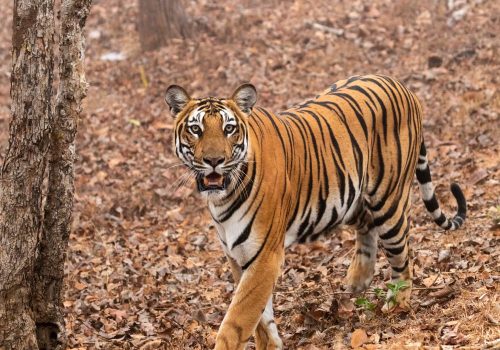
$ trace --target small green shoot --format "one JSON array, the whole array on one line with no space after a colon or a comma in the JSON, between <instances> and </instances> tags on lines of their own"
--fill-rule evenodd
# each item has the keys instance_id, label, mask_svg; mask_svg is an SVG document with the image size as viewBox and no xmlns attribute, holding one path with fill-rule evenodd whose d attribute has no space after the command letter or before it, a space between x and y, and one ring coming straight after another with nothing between
<instances>
[{"instance_id":1,"label":"small green shoot","mask_svg":"<svg viewBox=\"0 0 500 350\"><path fill-rule=\"evenodd\" d=\"M403 290L409 287L407 281L401 280L394 284L395 283L387 283L387 288L395 294L402 290Z\"/></svg>"},{"instance_id":2,"label":"small green shoot","mask_svg":"<svg viewBox=\"0 0 500 350\"><path fill-rule=\"evenodd\" d=\"M354 303L356 306L366 313L367 312L373 312L376 310L378 302L380 301L395 305L397 296L399 292L409 287L408 282L404 281L399 281L395 283L387 283L388 292L381 288L374 288L373 293L377 298L372 301L368 300L366 296L361 296L356 299ZM386 297L389 295L389 298Z\"/></svg>"},{"instance_id":3,"label":"small green shoot","mask_svg":"<svg viewBox=\"0 0 500 350\"><path fill-rule=\"evenodd\" d=\"M364 297L358 297L355 301L355 305L364 309L365 310L371 311L375 310L376 306L376 304L369 301L369 300Z\"/></svg>"},{"instance_id":4,"label":"small green shoot","mask_svg":"<svg viewBox=\"0 0 500 350\"><path fill-rule=\"evenodd\" d=\"M389 299L389 301L396 303L396 298L399 292L409 287L409 285L406 281L402 280L395 283L387 283L387 287L391 293L390 292L391 295Z\"/></svg>"},{"instance_id":5,"label":"small green shoot","mask_svg":"<svg viewBox=\"0 0 500 350\"><path fill-rule=\"evenodd\" d=\"M386 294L386 293L383 289L379 288L375 288L374 291L375 294L378 299L382 299L385 298Z\"/></svg>"}]
</instances>

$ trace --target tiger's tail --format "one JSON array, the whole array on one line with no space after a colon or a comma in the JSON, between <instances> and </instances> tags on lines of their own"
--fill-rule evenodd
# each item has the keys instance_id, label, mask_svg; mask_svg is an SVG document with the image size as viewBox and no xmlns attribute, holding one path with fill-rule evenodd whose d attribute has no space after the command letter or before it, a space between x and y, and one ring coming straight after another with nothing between
<instances>
[{"instance_id":1,"label":"tiger's tail","mask_svg":"<svg viewBox=\"0 0 500 350\"><path fill-rule=\"evenodd\" d=\"M456 230L465 222L467 209L466 206L466 200L461 189L457 183L452 183L451 187L451 191L457 202L458 210L455 216L451 219L447 218L440 208L434 191L434 187L432 183L430 169L428 163L426 149L423 141L422 140L419 156L416 172L416 176L418 181L423 201L427 210L432 216L436 224L446 230Z\"/></svg>"}]
</instances>

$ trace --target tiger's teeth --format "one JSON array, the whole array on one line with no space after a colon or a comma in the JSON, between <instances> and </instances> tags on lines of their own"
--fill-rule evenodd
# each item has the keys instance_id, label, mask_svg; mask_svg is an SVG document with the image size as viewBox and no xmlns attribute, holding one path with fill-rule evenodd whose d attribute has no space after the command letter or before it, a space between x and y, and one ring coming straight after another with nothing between
<instances>
[{"instance_id":1,"label":"tiger's teeth","mask_svg":"<svg viewBox=\"0 0 500 350\"><path fill-rule=\"evenodd\" d=\"M220 175L215 173L213 173L206 176L203 179L203 184L208 187L209 186L222 186L223 184L223 176Z\"/></svg>"}]
</instances>

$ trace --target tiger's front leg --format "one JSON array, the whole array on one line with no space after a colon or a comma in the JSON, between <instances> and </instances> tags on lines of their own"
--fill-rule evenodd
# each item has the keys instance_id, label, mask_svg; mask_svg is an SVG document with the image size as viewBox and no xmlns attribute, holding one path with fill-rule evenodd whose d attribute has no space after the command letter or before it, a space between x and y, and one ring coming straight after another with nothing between
<instances>
[{"instance_id":1,"label":"tiger's front leg","mask_svg":"<svg viewBox=\"0 0 500 350\"><path fill-rule=\"evenodd\" d=\"M217 336L215 350L235 350L244 349L247 343L261 320L268 321L265 311L272 294L275 284L279 275L284 254L282 247L279 252L270 252L265 247L258 257L243 273L227 313L222 323ZM263 339L257 334L258 350L265 349L281 349L281 339L277 345L274 337L268 337L267 327L260 326L260 331L265 333L267 341L263 342ZM265 348L259 346L266 346Z\"/></svg>"},{"instance_id":2,"label":"tiger's front leg","mask_svg":"<svg viewBox=\"0 0 500 350\"><path fill-rule=\"evenodd\" d=\"M276 324L274 320L274 314L272 304L272 295L271 295L257 327L254 336L257 350L279 350L283 349L283 344L279 336ZM236 286L238 285L241 278L242 272L241 268L234 259L227 255L227 258L230 265L234 281Z\"/></svg>"}]
</instances>

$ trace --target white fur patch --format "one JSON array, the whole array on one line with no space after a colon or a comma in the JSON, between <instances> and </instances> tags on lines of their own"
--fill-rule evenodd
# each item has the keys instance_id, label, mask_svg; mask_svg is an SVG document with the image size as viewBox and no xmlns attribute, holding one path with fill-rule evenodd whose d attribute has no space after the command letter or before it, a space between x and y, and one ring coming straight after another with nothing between
<instances>
[{"instance_id":1,"label":"white fur patch","mask_svg":"<svg viewBox=\"0 0 500 350\"><path fill-rule=\"evenodd\" d=\"M265 309L262 315L260 323L267 329L267 334L271 341L276 345L277 349L282 349L283 345L282 341L279 336L276 324L274 321L274 317L272 301L272 295L268 301Z\"/></svg>"},{"instance_id":2,"label":"white fur patch","mask_svg":"<svg viewBox=\"0 0 500 350\"><path fill-rule=\"evenodd\" d=\"M435 219L439 218L441 216L442 212L440 208L439 208L435 210L431 213L431 216Z\"/></svg>"},{"instance_id":3,"label":"white fur patch","mask_svg":"<svg viewBox=\"0 0 500 350\"><path fill-rule=\"evenodd\" d=\"M434 192L434 188L432 182L429 181L429 182L423 184L419 184L420 190L421 190L422 198L425 202L426 201L430 200L433 196Z\"/></svg>"}]
</instances>

